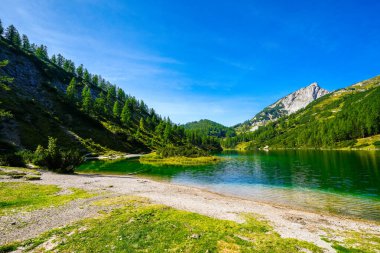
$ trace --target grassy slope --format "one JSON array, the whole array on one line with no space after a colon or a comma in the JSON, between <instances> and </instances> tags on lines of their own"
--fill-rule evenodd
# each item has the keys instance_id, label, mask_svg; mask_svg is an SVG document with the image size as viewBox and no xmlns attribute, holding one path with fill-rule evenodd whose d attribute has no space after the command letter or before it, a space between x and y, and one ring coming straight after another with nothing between
<instances>
[{"instance_id":1,"label":"grassy slope","mask_svg":"<svg viewBox=\"0 0 380 253\"><path fill-rule=\"evenodd\" d=\"M231 133L235 133L233 129L213 121L205 119L202 119L202 120L186 123L184 126L186 130L189 130L198 132L202 134L203 135L221 137L225 137L227 132Z\"/></svg>"},{"instance_id":2,"label":"grassy slope","mask_svg":"<svg viewBox=\"0 0 380 253\"><path fill-rule=\"evenodd\" d=\"M12 133L11 135L4 131L0 139L0 149L6 150L23 147L34 150L38 144L46 145L48 135L58 138L60 145L66 147L75 147L81 149L85 152L95 152L102 153L112 150L127 152L139 152L149 150L145 144L131 137L138 123L132 124L130 128L123 128L116 122L101 118L95 119L88 116L66 101L61 90L65 90L72 76L61 69L50 63L42 61L34 56L14 48L0 38L0 47L2 51L0 58L9 59L10 63L4 70L5 74L15 78L8 91L0 93L1 108L12 113L14 118L2 123L3 128ZM16 137L11 139L15 132ZM91 88L95 90L99 88L95 87Z\"/></svg>"},{"instance_id":3,"label":"grassy slope","mask_svg":"<svg viewBox=\"0 0 380 253\"><path fill-rule=\"evenodd\" d=\"M281 238L265 221L260 221L252 216L246 215L246 223L240 224L230 221L220 220L193 213L177 210L165 206L152 204L145 199L122 196L97 202L96 205L113 206L119 206L110 213L97 218L87 219L73 225L60 229L54 230L44 234L39 237L26 242L6 246L2 248L14 249L18 246L22 245L28 249L35 249L39 252L44 251L44 247L50 246L50 250L62 252L160 252L168 251L177 252L301 252L307 250L307 252L322 252L319 248L312 244L298 240Z\"/></svg>"},{"instance_id":4,"label":"grassy slope","mask_svg":"<svg viewBox=\"0 0 380 253\"><path fill-rule=\"evenodd\" d=\"M236 145L236 149L241 150L245 150L250 148L263 147L268 145L272 148L288 148L286 143L296 138L299 133L303 132L313 124L317 124L322 125L327 123L334 124L334 120L336 116L341 110L347 100L357 97L355 102L358 103L367 99L373 91L378 91L380 88L380 76L378 76L373 78L334 92L327 95L311 103L304 109L288 117L279 120L278 122L274 123L275 126L276 136L271 137L267 140L256 140L240 143ZM351 141L333 144L335 146L328 146L336 149L365 149L367 150L380 149L380 140L379 135L375 135L375 136L363 138L356 138ZM312 145L308 145L304 143L299 143L297 147L312 147ZM262 127L261 131L265 132L269 127Z\"/></svg>"}]
</instances>

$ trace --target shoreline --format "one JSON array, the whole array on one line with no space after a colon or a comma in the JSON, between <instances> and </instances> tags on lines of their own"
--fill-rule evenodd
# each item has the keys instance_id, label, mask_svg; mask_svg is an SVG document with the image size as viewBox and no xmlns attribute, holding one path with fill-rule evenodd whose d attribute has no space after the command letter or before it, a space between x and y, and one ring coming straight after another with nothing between
<instances>
[{"instance_id":1,"label":"shoreline","mask_svg":"<svg viewBox=\"0 0 380 253\"><path fill-rule=\"evenodd\" d=\"M337 214L339 213L329 212L325 210L316 210L312 209L304 208L300 206L290 205L257 199L247 196L231 193L223 192L219 192L205 187L193 185L189 185L171 182L169 180L158 177L143 175L136 173L130 173L126 174L118 173L102 173L80 172L76 172L75 175L81 175L86 176L91 175L101 177L110 177L131 178L146 180L181 187L185 187L197 189L208 193L218 195L222 197L229 198L234 198L238 200L256 202L265 205L273 206L273 207L281 209L288 209L296 211L311 213L318 215L330 216L339 219L348 219L356 221L361 222L372 224L376 224L380 227L380 220L369 219L358 217L351 215ZM328 192L323 192L326 194L335 194ZM359 198L361 197L355 196L353 196Z\"/></svg>"},{"instance_id":2,"label":"shoreline","mask_svg":"<svg viewBox=\"0 0 380 253\"><path fill-rule=\"evenodd\" d=\"M86 174L65 175L48 172L42 172L41 180L32 182L39 184L51 184L60 186L64 189L72 187L75 187L93 191L106 191L118 194L145 197L158 204L162 204L168 206L178 209L197 213L218 219L229 220L240 222L244 221L241 214L248 213L252 213L268 221L281 236L287 238L294 238L311 242L323 248L328 252L335 252L329 243L322 239L327 235L327 231L365 231L380 234L380 224L375 221L371 221L356 219L349 217L296 209L268 203L247 199L237 196L232 196L211 191L206 189L153 180L129 175L125 176ZM16 182L21 180L0 180Z\"/></svg>"}]
</instances>

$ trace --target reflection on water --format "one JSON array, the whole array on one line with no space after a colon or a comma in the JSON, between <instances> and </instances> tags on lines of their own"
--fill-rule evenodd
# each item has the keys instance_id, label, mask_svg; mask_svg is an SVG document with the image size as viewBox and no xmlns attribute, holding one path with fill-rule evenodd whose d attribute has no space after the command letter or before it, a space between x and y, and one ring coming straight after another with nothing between
<instances>
[{"instance_id":1,"label":"reflection on water","mask_svg":"<svg viewBox=\"0 0 380 253\"><path fill-rule=\"evenodd\" d=\"M187 185L198 186L222 193L235 195L262 201L315 210L323 210L338 214L350 215L368 219L380 220L380 152L324 151L292 151L253 152L249 153L225 152L220 155L227 158L224 162L215 165L191 167L171 166L157 167L139 164L137 160L106 162L102 161L90 162L80 166L79 171L86 172L115 173L119 174L134 173L145 176Z\"/></svg>"}]
</instances>

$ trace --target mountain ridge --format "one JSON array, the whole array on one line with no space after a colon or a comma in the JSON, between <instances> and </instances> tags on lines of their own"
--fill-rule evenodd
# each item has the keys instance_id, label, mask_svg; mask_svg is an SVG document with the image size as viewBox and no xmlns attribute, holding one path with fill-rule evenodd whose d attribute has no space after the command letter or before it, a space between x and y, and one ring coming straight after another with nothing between
<instances>
[{"instance_id":1,"label":"mountain ridge","mask_svg":"<svg viewBox=\"0 0 380 253\"><path fill-rule=\"evenodd\" d=\"M255 115L252 119L245 122L237 126L237 130L240 132L251 131L256 131L259 127L264 126L271 122L275 121L282 117L292 114L305 107L310 103L315 100L329 93L328 91L320 87L317 82L314 82L309 85L293 92L279 99L274 103L266 107L261 111Z\"/></svg>"},{"instance_id":2,"label":"mountain ridge","mask_svg":"<svg viewBox=\"0 0 380 253\"><path fill-rule=\"evenodd\" d=\"M240 149L244 150L255 149L297 149L301 148L334 149L360 149L375 150L380 149L380 76L376 76L371 78L337 90L311 102L305 108L301 109L295 113L282 117L275 121L273 121L253 132L240 133L237 137L227 138L222 142L222 147L230 149Z\"/></svg>"}]
</instances>

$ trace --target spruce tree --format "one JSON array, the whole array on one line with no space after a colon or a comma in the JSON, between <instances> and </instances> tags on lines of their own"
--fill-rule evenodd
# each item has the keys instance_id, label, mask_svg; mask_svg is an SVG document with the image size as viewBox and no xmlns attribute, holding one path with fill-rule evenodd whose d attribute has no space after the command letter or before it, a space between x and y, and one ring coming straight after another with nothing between
<instances>
[{"instance_id":1,"label":"spruce tree","mask_svg":"<svg viewBox=\"0 0 380 253\"><path fill-rule=\"evenodd\" d=\"M78 77L83 78L83 64L81 64L77 67L76 72Z\"/></svg>"},{"instance_id":2,"label":"spruce tree","mask_svg":"<svg viewBox=\"0 0 380 253\"><path fill-rule=\"evenodd\" d=\"M90 75L87 69L84 69L83 74L83 78L85 82L90 83Z\"/></svg>"},{"instance_id":3,"label":"spruce tree","mask_svg":"<svg viewBox=\"0 0 380 253\"><path fill-rule=\"evenodd\" d=\"M53 54L51 58L51 62L55 64L57 64L57 59L55 54Z\"/></svg>"},{"instance_id":4,"label":"spruce tree","mask_svg":"<svg viewBox=\"0 0 380 253\"><path fill-rule=\"evenodd\" d=\"M132 114L131 113L130 109L127 102L126 104L125 102L123 109L121 113L121 122L126 125L128 125L131 121Z\"/></svg>"},{"instance_id":5,"label":"spruce tree","mask_svg":"<svg viewBox=\"0 0 380 253\"><path fill-rule=\"evenodd\" d=\"M63 67L63 65L65 61L64 57L60 54L58 54L57 57L57 64L59 67Z\"/></svg>"},{"instance_id":6,"label":"spruce tree","mask_svg":"<svg viewBox=\"0 0 380 253\"><path fill-rule=\"evenodd\" d=\"M113 115L115 118L119 118L120 114L120 109L119 102L116 100L113 106Z\"/></svg>"},{"instance_id":7,"label":"spruce tree","mask_svg":"<svg viewBox=\"0 0 380 253\"><path fill-rule=\"evenodd\" d=\"M2 36L4 32L4 30L1 19L0 20L0 36Z\"/></svg>"},{"instance_id":8,"label":"spruce tree","mask_svg":"<svg viewBox=\"0 0 380 253\"><path fill-rule=\"evenodd\" d=\"M75 78L72 78L68 86L66 91L66 95L69 100L73 102L76 100L76 82Z\"/></svg>"},{"instance_id":9,"label":"spruce tree","mask_svg":"<svg viewBox=\"0 0 380 253\"><path fill-rule=\"evenodd\" d=\"M103 92L101 92L97 98L95 100L94 105L94 109L97 114L104 114L105 112L105 97Z\"/></svg>"},{"instance_id":10,"label":"spruce tree","mask_svg":"<svg viewBox=\"0 0 380 253\"><path fill-rule=\"evenodd\" d=\"M91 111L92 102L92 98L90 89L87 85L83 88L82 93L82 108L85 112L90 113Z\"/></svg>"},{"instance_id":11,"label":"spruce tree","mask_svg":"<svg viewBox=\"0 0 380 253\"><path fill-rule=\"evenodd\" d=\"M139 124L139 128L142 130L146 129L145 128L145 123L144 118L141 118Z\"/></svg>"},{"instance_id":12,"label":"spruce tree","mask_svg":"<svg viewBox=\"0 0 380 253\"><path fill-rule=\"evenodd\" d=\"M10 25L6 30L5 34L5 38L11 42L14 45L18 47L21 47L21 39L18 30L12 25Z\"/></svg>"},{"instance_id":13,"label":"spruce tree","mask_svg":"<svg viewBox=\"0 0 380 253\"><path fill-rule=\"evenodd\" d=\"M46 59L50 59L48 57L47 48L46 46L41 44L36 50L35 53L38 58L48 60Z\"/></svg>"},{"instance_id":14,"label":"spruce tree","mask_svg":"<svg viewBox=\"0 0 380 253\"><path fill-rule=\"evenodd\" d=\"M125 102L126 98L125 91L124 93L123 89L119 88L117 90L117 97L121 102Z\"/></svg>"},{"instance_id":15,"label":"spruce tree","mask_svg":"<svg viewBox=\"0 0 380 253\"><path fill-rule=\"evenodd\" d=\"M31 49L31 45L30 45L28 37L24 34L22 36L22 48L27 51L29 51Z\"/></svg>"},{"instance_id":16,"label":"spruce tree","mask_svg":"<svg viewBox=\"0 0 380 253\"><path fill-rule=\"evenodd\" d=\"M99 76L97 75L93 75L92 79L92 83L97 86L99 85Z\"/></svg>"}]
</instances>

